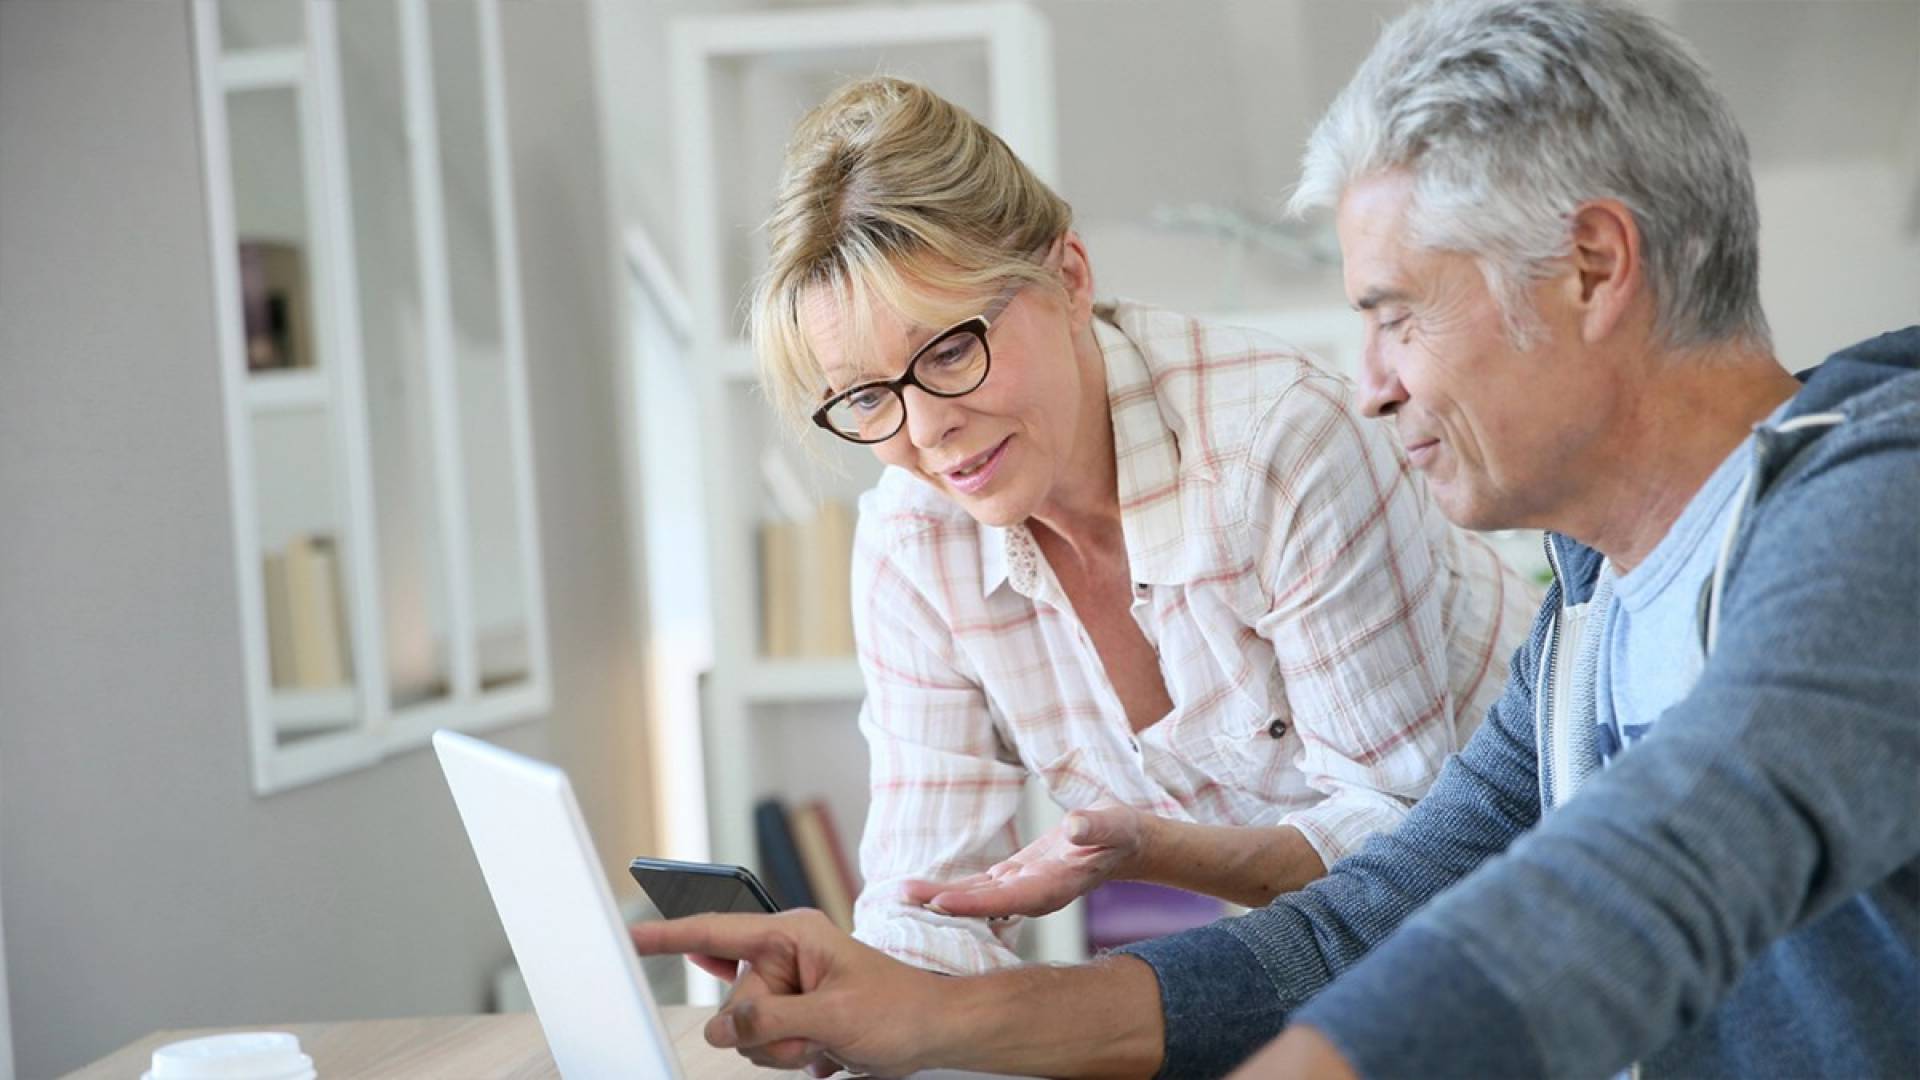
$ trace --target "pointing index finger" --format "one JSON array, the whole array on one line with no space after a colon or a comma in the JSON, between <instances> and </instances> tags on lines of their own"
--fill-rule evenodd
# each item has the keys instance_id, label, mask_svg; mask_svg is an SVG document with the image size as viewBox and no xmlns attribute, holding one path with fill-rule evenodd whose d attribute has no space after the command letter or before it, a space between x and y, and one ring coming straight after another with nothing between
<instances>
[{"instance_id":1,"label":"pointing index finger","mask_svg":"<svg viewBox=\"0 0 1920 1080\"><path fill-rule=\"evenodd\" d=\"M636 951L642 955L680 954L700 954L736 960L750 960L770 946L780 932L770 916L746 914L713 914L639 923L630 928Z\"/></svg>"}]
</instances>

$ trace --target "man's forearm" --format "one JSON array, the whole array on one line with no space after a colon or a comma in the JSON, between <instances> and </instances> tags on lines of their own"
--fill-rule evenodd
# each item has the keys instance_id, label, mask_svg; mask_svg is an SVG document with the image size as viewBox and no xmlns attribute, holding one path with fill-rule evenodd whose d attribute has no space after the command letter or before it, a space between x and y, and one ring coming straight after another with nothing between
<instances>
[{"instance_id":1,"label":"man's forearm","mask_svg":"<svg viewBox=\"0 0 1920 1080\"><path fill-rule=\"evenodd\" d=\"M1249 908L1263 907L1278 896L1301 888L1326 874L1324 864L1301 832L1292 826L1262 827L1218 826L1154 819L1149 829L1147 842L1128 876L1138 880L1167 885L1222 898Z\"/></svg>"},{"instance_id":2,"label":"man's forearm","mask_svg":"<svg viewBox=\"0 0 1920 1080\"><path fill-rule=\"evenodd\" d=\"M1157 1071L1164 1055L1164 1023L1157 977L1144 961L1128 956L1110 956L1087 965L1022 967L994 973L953 979L942 1014L927 1024L932 1035L924 1066L1058 1077L1148 1077Z\"/></svg>"}]
</instances>

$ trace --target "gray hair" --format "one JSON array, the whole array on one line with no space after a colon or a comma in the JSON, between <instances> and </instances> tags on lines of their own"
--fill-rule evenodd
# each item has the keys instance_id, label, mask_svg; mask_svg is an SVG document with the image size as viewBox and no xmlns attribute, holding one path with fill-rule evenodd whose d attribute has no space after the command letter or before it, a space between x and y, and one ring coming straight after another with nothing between
<instances>
[{"instance_id":1,"label":"gray hair","mask_svg":"<svg viewBox=\"0 0 1920 1080\"><path fill-rule=\"evenodd\" d=\"M1524 288L1570 250L1570 216L1587 199L1616 198L1634 214L1661 338L1677 349L1739 338L1764 343L1770 338L1758 294L1758 223L1747 144L1726 103L1691 50L1659 21L1613 0L1447 0L1418 8L1391 23L1309 139L1301 181L1288 206L1293 213L1334 206L1351 182L1401 168L1414 177L1411 240L1423 247L1474 255L1515 341L1525 346L1538 325Z\"/></svg>"}]
</instances>

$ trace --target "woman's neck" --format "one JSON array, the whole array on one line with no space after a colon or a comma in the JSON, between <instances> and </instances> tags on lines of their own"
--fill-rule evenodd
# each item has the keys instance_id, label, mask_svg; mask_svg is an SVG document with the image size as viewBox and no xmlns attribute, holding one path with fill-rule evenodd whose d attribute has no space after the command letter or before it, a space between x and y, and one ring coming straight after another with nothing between
<instances>
[{"instance_id":1,"label":"woman's neck","mask_svg":"<svg viewBox=\"0 0 1920 1080\"><path fill-rule=\"evenodd\" d=\"M1073 336L1074 361L1079 372L1080 403L1076 419L1076 436L1069 462L1046 499L1029 520L1029 525L1051 533L1083 563L1100 563L1117 556L1124 560L1124 539L1117 486L1117 471L1104 358L1089 323Z\"/></svg>"}]
</instances>

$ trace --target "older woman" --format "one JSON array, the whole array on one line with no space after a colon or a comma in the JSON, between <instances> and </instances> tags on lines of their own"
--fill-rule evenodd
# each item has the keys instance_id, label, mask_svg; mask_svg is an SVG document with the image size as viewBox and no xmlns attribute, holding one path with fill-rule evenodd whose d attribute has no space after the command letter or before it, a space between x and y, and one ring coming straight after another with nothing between
<instances>
[{"instance_id":1,"label":"older woman","mask_svg":"<svg viewBox=\"0 0 1920 1080\"><path fill-rule=\"evenodd\" d=\"M889 468L861 502L854 571L855 630L868 693L860 724L871 749L871 807L860 853L867 887L856 908L857 936L902 959L944 972L976 972L1012 962L1013 921L978 916L1047 912L1110 876L1157 880L1255 905L1312 880L1369 834L1394 825L1476 726L1506 678L1506 657L1526 632L1539 599L1484 544L1446 524L1409 468L1391 428L1358 418L1347 383L1276 340L1128 302L1096 303L1094 270L1065 203L969 114L913 82L876 77L848 85L802 120L791 145L769 230L772 257L754 304L754 336L768 393L789 417L809 417L829 436L865 444ZM1072 813L1061 828L1020 851L1013 817L1030 775Z\"/></svg>"}]
</instances>

